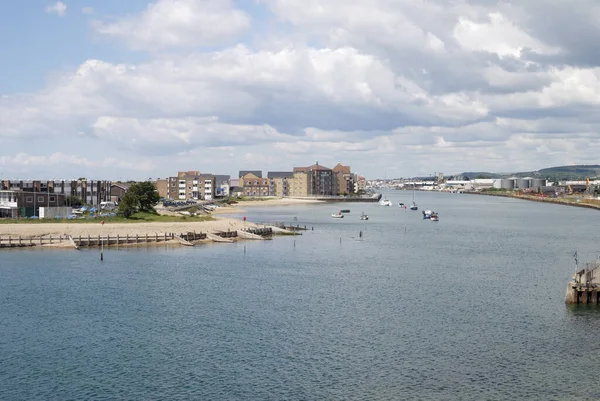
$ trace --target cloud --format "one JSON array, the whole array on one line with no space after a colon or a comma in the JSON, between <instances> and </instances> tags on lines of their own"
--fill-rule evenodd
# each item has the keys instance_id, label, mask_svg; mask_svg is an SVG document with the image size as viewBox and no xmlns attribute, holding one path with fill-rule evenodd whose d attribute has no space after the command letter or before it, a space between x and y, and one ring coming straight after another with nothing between
<instances>
[{"instance_id":1,"label":"cloud","mask_svg":"<svg viewBox=\"0 0 600 401\"><path fill-rule=\"evenodd\" d=\"M544 0L492 2L488 0L356 0L350 3L342 0L259 0L254 4L230 1L184 0L157 0L139 13L96 22L91 29L114 46L123 43L132 49L148 51L144 58L119 56L123 63L91 58L51 76L48 85L36 92L0 96L0 141L14 149L28 149L23 155L4 156L3 172L13 164L29 171L43 171L42 162L15 162L56 154L77 156L78 163L53 163L51 169L97 169L100 165L108 175L127 167L117 162L104 164L108 156L143 168L131 167L132 174L168 175L179 168L228 173L245 168L284 170L318 161L327 166L342 161L367 176L429 174L436 170L450 173L468 170L516 171L570 163L595 163L594 156L600 148L599 126L600 58L594 58L600 6L590 0L576 0L572 7Z\"/></svg>"},{"instance_id":2,"label":"cloud","mask_svg":"<svg viewBox=\"0 0 600 401\"><path fill-rule=\"evenodd\" d=\"M143 13L119 19L113 23L97 22L94 27L98 33L105 36L124 41L131 48L137 50L158 50L175 47L212 46L229 42L237 37L250 26L250 17L242 11L235 8L231 0L159 0L150 4Z\"/></svg>"},{"instance_id":3,"label":"cloud","mask_svg":"<svg viewBox=\"0 0 600 401\"><path fill-rule=\"evenodd\" d=\"M65 3L59 1L51 5L46 8L46 12L50 14L55 14L62 17L66 14L67 7Z\"/></svg>"}]
</instances>

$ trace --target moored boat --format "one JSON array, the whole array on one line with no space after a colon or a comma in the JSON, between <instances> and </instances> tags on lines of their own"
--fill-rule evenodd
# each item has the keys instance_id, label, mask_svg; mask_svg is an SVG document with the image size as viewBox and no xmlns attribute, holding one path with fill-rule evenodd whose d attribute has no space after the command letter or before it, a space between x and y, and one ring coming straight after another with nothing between
<instances>
[{"instance_id":1,"label":"moored boat","mask_svg":"<svg viewBox=\"0 0 600 401\"><path fill-rule=\"evenodd\" d=\"M339 213L350 213L350 209L343 209L339 211L341 212Z\"/></svg>"},{"instance_id":2,"label":"moored boat","mask_svg":"<svg viewBox=\"0 0 600 401\"><path fill-rule=\"evenodd\" d=\"M430 216L430 220L433 221L439 221L439 215L438 217L437 213L433 212L432 213Z\"/></svg>"},{"instance_id":3,"label":"moored boat","mask_svg":"<svg viewBox=\"0 0 600 401\"><path fill-rule=\"evenodd\" d=\"M360 220L369 220L369 216L367 215L363 212L360 217Z\"/></svg>"},{"instance_id":4,"label":"moored boat","mask_svg":"<svg viewBox=\"0 0 600 401\"><path fill-rule=\"evenodd\" d=\"M380 205L385 206L391 206L392 204L392 202L391 201L387 199L384 199L380 201Z\"/></svg>"},{"instance_id":5,"label":"moored boat","mask_svg":"<svg viewBox=\"0 0 600 401\"><path fill-rule=\"evenodd\" d=\"M332 218L342 218L345 216L340 212L339 212L335 214L332 214Z\"/></svg>"}]
</instances>

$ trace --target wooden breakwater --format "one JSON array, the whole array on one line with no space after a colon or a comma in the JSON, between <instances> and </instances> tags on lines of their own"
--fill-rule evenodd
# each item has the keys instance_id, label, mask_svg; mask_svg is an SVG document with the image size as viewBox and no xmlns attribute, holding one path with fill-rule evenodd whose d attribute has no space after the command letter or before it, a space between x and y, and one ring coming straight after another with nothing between
<instances>
[{"instance_id":1,"label":"wooden breakwater","mask_svg":"<svg viewBox=\"0 0 600 401\"><path fill-rule=\"evenodd\" d=\"M47 245L52 245L60 243L65 241L69 241L69 237L68 233L63 235L49 235L34 237L36 236L14 236L8 235L0 236L0 248L8 248L29 247Z\"/></svg>"},{"instance_id":2,"label":"wooden breakwater","mask_svg":"<svg viewBox=\"0 0 600 401\"><path fill-rule=\"evenodd\" d=\"M600 260L586 263L584 268L579 270L573 275L572 280L568 283L566 292L565 301L568 304L600 304Z\"/></svg>"},{"instance_id":3,"label":"wooden breakwater","mask_svg":"<svg viewBox=\"0 0 600 401\"><path fill-rule=\"evenodd\" d=\"M231 242L239 238L246 239L255 239L259 236L262 238L273 236L273 229L270 227L250 227L244 230L249 235L238 235L238 231L234 230L216 232L211 234L202 232L138 234L132 235L82 235L72 236L68 234L58 234L38 236L18 236L6 235L0 236L0 248L19 248L39 246L55 246L62 244L67 247L79 248L102 247L113 247L135 245L150 245L154 244L178 242L185 245L192 244L197 241L210 240L214 242Z\"/></svg>"}]
</instances>

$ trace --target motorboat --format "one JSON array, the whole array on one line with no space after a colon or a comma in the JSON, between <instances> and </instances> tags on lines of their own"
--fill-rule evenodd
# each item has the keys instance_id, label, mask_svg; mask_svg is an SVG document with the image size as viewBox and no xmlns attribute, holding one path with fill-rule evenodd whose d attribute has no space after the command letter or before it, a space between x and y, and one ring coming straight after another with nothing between
<instances>
[{"instance_id":1,"label":"motorboat","mask_svg":"<svg viewBox=\"0 0 600 401\"><path fill-rule=\"evenodd\" d=\"M385 206L391 206L392 204L392 202L391 201L387 199L384 199L380 201L380 205Z\"/></svg>"},{"instance_id":2,"label":"motorboat","mask_svg":"<svg viewBox=\"0 0 600 401\"><path fill-rule=\"evenodd\" d=\"M406 205L403 203L401 202L397 205L401 208L402 208L406 209Z\"/></svg>"},{"instance_id":3,"label":"motorboat","mask_svg":"<svg viewBox=\"0 0 600 401\"><path fill-rule=\"evenodd\" d=\"M335 214L330 215L333 217L331 218L342 218L345 216L340 212L339 212Z\"/></svg>"},{"instance_id":4,"label":"motorboat","mask_svg":"<svg viewBox=\"0 0 600 401\"><path fill-rule=\"evenodd\" d=\"M367 215L363 212L360 217L360 220L369 220L369 216Z\"/></svg>"},{"instance_id":5,"label":"motorboat","mask_svg":"<svg viewBox=\"0 0 600 401\"><path fill-rule=\"evenodd\" d=\"M341 212L339 213L350 213L350 209L343 209L339 211Z\"/></svg>"},{"instance_id":6,"label":"motorboat","mask_svg":"<svg viewBox=\"0 0 600 401\"><path fill-rule=\"evenodd\" d=\"M430 220L433 221L439 221L439 215L438 217L437 213L433 212L432 213L430 216Z\"/></svg>"},{"instance_id":7,"label":"motorboat","mask_svg":"<svg viewBox=\"0 0 600 401\"><path fill-rule=\"evenodd\" d=\"M423 215L423 219L430 219L432 215L433 214L435 213L428 209L423 211L422 210Z\"/></svg>"}]
</instances>

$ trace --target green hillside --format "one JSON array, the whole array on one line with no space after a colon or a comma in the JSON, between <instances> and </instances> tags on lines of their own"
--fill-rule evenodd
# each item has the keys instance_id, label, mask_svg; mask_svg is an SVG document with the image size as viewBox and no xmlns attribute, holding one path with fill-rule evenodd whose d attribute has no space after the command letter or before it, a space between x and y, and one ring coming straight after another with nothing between
<instances>
[{"instance_id":1,"label":"green hillside","mask_svg":"<svg viewBox=\"0 0 600 401\"><path fill-rule=\"evenodd\" d=\"M600 165L572 165L570 166L562 166L546 168L534 171L507 173L473 172L465 172L461 174L471 179L478 178L496 178L519 177L546 178L552 180L583 180L586 178L591 178L589 179L600 177Z\"/></svg>"}]
</instances>

